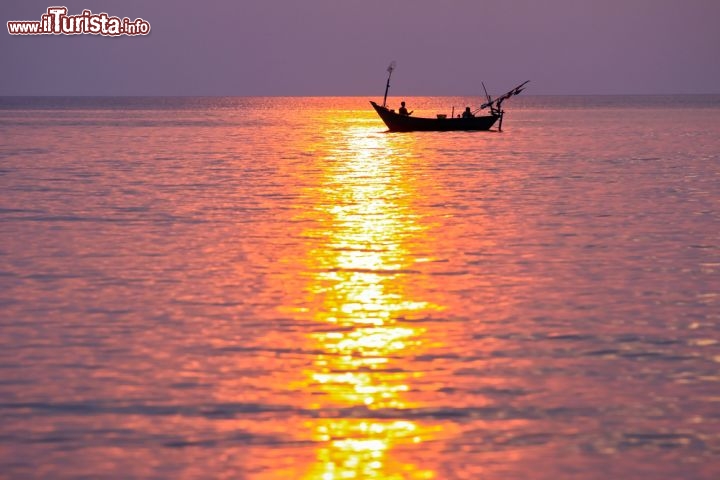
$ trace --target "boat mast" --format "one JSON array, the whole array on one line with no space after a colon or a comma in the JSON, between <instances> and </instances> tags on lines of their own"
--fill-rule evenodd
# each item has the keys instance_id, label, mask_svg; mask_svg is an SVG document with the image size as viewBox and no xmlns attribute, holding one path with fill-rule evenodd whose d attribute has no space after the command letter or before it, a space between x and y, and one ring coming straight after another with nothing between
<instances>
[{"instance_id":1,"label":"boat mast","mask_svg":"<svg viewBox=\"0 0 720 480\"><path fill-rule=\"evenodd\" d=\"M390 80L392 73L396 66L396 62L393 60L390 64L387 69L388 73L389 73L386 86L385 93L383 101L383 107L386 107L386 101L388 92L390 85Z\"/></svg>"}]
</instances>

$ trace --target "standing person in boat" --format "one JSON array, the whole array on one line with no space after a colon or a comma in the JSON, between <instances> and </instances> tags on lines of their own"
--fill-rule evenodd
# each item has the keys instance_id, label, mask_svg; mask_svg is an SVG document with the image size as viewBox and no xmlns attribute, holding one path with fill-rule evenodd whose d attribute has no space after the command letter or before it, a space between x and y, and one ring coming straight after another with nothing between
<instances>
[{"instance_id":1,"label":"standing person in boat","mask_svg":"<svg viewBox=\"0 0 720 480\"><path fill-rule=\"evenodd\" d=\"M469 106L468 105L462 115L462 118L473 118L474 116L471 111Z\"/></svg>"},{"instance_id":2,"label":"standing person in boat","mask_svg":"<svg viewBox=\"0 0 720 480\"><path fill-rule=\"evenodd\" d=\"M405 101L401 101L401 106L398 111L399 114L404 116L408 116L412 114L414 112L408 112Z\"/></svg>"}]
</instances>

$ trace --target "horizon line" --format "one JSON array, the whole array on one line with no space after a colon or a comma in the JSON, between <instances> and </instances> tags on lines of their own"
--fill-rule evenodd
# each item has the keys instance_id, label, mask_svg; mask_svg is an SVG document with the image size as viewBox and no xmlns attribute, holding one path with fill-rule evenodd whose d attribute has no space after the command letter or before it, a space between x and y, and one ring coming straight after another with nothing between
<instances>
[{"instance_id":1,"label":"horizon line","mask_svg":"<svg viewBox=\"0 0 720 480\"><path fill-rule=\"evenodd\" d=\"M77 94L0 94L0 98L65 98L69 97L78 98L370 98L377 97L377 94L370 95L362 94L343 95L339 94L329 95L276 94L179 94L175 95L157 94L95 94L91 95ZM526 97L571 97L586 96L604 97L627 96L720 96L720 92L688 93L674 93L528 93L521 96ZM406 95L388 95L388 98L432 97L439 98L462 97L484 97L484 94L435 94L431 95L421 94L408 94Z\"/></svg>"}]
</instances>

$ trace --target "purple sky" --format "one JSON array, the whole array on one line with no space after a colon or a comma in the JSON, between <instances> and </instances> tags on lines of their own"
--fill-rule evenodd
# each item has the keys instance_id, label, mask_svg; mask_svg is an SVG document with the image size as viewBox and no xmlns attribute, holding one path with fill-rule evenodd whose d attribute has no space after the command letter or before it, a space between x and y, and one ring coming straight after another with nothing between
<instances>
[{"instance_id":1,"label":"purple sky","mask_svg":"<svg viewBox=\"0 0 720 480\"><path fill-rule=\"evenodd\" d=\"M0 5L0 95L369 95L382 96L388 62L394 59L398 64L390 92L396 95L479 95L481 79L497 93L530 78L530 94L720 93L720 0L171 0L1 0ZM48 6L67 5L70 14L80 14L83 9L133 19L141 17L151 23L152 33L146 37L54 36L10 36L5 23L12 20L39 20Z\"/></svg>"}]
</instances>

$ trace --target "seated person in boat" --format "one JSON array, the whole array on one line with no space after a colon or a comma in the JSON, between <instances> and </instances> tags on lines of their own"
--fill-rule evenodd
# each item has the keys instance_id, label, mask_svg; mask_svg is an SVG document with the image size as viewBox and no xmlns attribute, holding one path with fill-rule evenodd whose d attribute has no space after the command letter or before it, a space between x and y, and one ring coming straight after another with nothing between
<instances>
[{"instance_id":1,"label":"seated person in boat","mask_svg":"<svg viewBox=\"0 0 720 480\"><path fill-rule=\"evenodd\" d=\"M469 105L465 110L462 115L462 118L473 118L474 116L471 111Z\"/></svg>"},{"instance_id":2,"label":"seated person in boat","mask_svg":"<svg viewBox=\"0 0 720 480\"><path fill-rule=\"evenodd\" d=\"M407 108L406 107L405 101L402 101L401 103L401 107L399 108L398 113L401 115L408 116L412 114L414 112L408 112Z\"/></svg>"}]
</instances>

